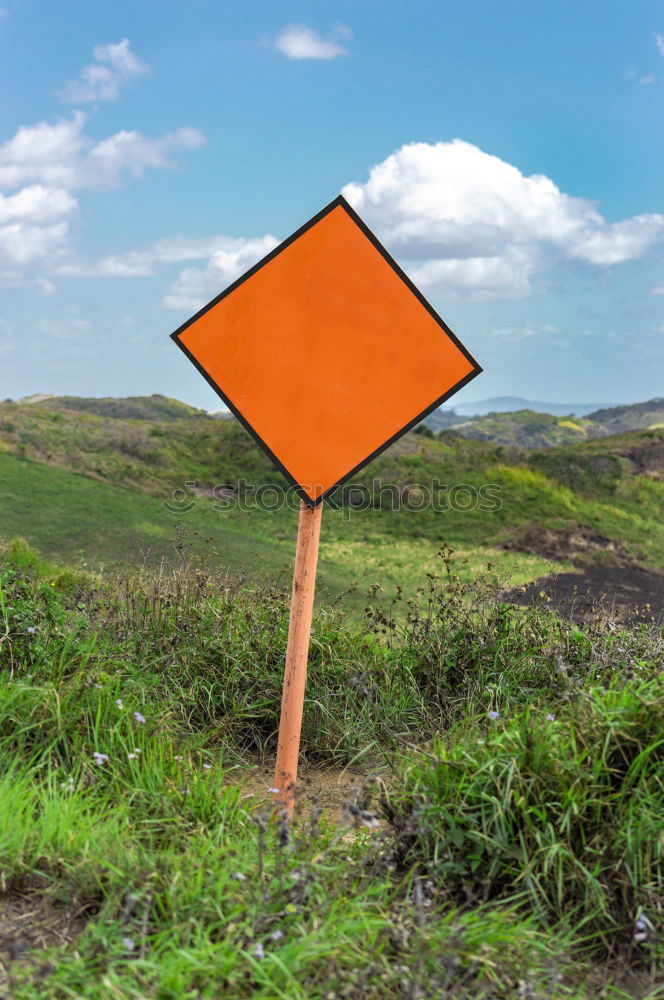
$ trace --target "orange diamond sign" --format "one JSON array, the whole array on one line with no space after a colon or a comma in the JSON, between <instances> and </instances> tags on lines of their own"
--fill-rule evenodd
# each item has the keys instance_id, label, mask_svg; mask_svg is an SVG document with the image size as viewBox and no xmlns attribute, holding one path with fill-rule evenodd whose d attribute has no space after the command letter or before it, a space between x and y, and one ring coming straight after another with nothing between
<instances>
[{"instance_id":1,"label":"orange diamond sign","mask_svg":"<svg viewBox=\"0 0 664 1000\"><path fill-rule=\"evenodd\" d=\"M478 374L482 369L341 195L173 333L173 339L309 505L314 506Z\"/></svg>"}]
</instances>

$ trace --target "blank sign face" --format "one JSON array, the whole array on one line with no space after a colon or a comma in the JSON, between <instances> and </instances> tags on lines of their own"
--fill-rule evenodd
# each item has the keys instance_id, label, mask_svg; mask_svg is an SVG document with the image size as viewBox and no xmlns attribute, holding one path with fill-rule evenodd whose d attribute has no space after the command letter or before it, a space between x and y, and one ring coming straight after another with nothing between
<instances>
[{"instance_id":1,"label":"blank sign face","mask_svg":"<svg viewBox=\"0 0 664 1000\"><path fill-rule=\"evenodd\" d=\"M172 337L307 502L313 506L480 372L479 366L344 199L339 197L175 332Z\"/></svg>"}]
</instances>

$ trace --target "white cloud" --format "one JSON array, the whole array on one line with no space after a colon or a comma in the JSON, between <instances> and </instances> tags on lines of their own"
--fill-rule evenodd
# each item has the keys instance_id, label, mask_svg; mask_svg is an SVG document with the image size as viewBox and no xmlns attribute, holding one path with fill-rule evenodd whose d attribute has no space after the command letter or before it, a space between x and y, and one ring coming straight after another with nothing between
<instances>
[{"instance_id":1,"label":"white cloud","mask_svg":"<svg viewBox=\"0 0 664 1000\"><path fill-rule=\"evenodd\" d=\"M210 258L205 268L188 268L182 271L164 297L164 305L168 308L180 311L195 311L216 295L273 249L280 242L273 236L268 234L262 237L250 239L219 237L220 244Z\"/></svg>"},{"instance_id":2,"label":"white cloud","mask_svg":"<svg viewBox=\"0 0 664 1000\"><path fill-rule=\"evenodd\" d=\"M52 258L62 255L66 250L68 227L66 222L61 222L50 225L35 225L27 223L16 222L0 227L0 266L5 263L24 266L44 258Z\"/></svg>"},{"instance_id":3,"label":"white cloud","mask_svg":"<svg viewBox=\"0 0 664 1000\"><path fill-rule=\"evenodd\" d=\"M660 53L664 56L664 36L657 33L655 33L655 39L656 45Z\"/></svg>"},{"instance_id":4,"label":"white cloud","mask_svg":"<svg viewBox=\"0 0 664 1000\"><path fill-rule=\"evenodd\" d=\"M75 112L71 118L51 123L43 121L31 126L21 126L13 137L0 146L0 190L12 189L25 184L38 183L70 190L81 188L109 189L118 186L126 176L141 177L148 168L172 168L176 165L171 158L173 154L183 150L200 148L206 141L202 132L195 128L181 128L155 139L149 139L140 132L123 130L97 143L83 131L87 117L81 112Z\"/></svg>"},{"instance_id":5,"label":"white cloud","mask_svg":"<svg viewBox=\"0 0 664 1000\"><path fill-rule=\"evenodd\" d=\"M664 283L656 285L652 288L650 294L657 296L664 296Z\"/></svg>"},{"instance_id":6,"label":"white cloud","mask_svg":"<svg viewBox=\"0 0 664 1000\"><path fill-rule=\"evenodd\" d=\"M63 253L68 235L68 223L66 219L77 207L76 199L63 189L50 189L40 185L31 185L10 196L0 195L0 266L24 266L45 257L56 257Z\"/></svg>"},{"instance_id":7,"label":"white cloud","mask_svg":"<svg viewBox=\"0 0 664 1000\"><path fill-rule=\"evenodd\" d=\"M639 85L648 85L654 83L654 74L650 73L652 74L645 75L639 78Z\"/></svg>"},{"instance_id":8,"label":"white cloud","mask_svg":"<svg viewBox=\"0 0 664 1000\"><path fill-rule=\"evenodd\" d=\"M5 196L0 193L0 224L16 221L30 221L40 223L50 222L70 214L77 206L77 200L65 190L49 188L39 184L27 186L11 196Z\"/></svg>"},{"instance_id":9,"label":"white cloud","mask_svg":"<svg viewBox=\"0 0 664 1000\"><path fill-rule=\"evenodd\" d=\"M528 295L534 275L560 260L576 260L603 267L643 256L664 233L664 215L646 214L615 223L607 222L593 202L565 194L545 175L524 176L517 168L460 139L449 142L408 144L371 169L367 183L352 183L343 188L343 193L417 283L481 298L512 298Z\"/></svg>"},{"instance_id":10,"label":"white cloud","mask_svg":"<svg viewBox=\"0 0 664 1000\"><path fill-rule=\"evenodd\" d=\"M12 270L16 265L24 267L40 260L53 261L69 252L69 219L79 205L72 191L85 188L104 190L117 187L127 178L139 178L149 169L175 168L172 155L181 150L200 148L206 141L198 129L182 128L151 140L138 131L122 131L96 142L84 132L85 114L76 111L71 118L52 123L44 122L20 127L12 137L0 146L0 268Z\"/></svg>"},{"instance_id":11,"label":"white cloud","mask_svg":"<svg viewBox=\"0 0 664 1000\"><path fill-rule=\"evenodd\" d=\"M324 39L316 31L301 24L291 24L282 30L275 40L274 46L277 50L290 59L299 60L311 59L318 60L329 60L348 54L348 49L332 38ZM352 32L346 26L338 25L335 30L337 37L348 39L352 37Z\"/></svg>"},{"instance_id":12,"label":"white cloud","mask_svg":"<svg viewBox=\"0 0 664 1000\"><path fill-rule=\"evenodd\" d=\"M104 101L114 101L118 98L121 85L134 77L145 75L150 72L150 68L139 60L131 50L129 40L125 38L118 43L96 46L93 51L94 62L84 67L77 80L67 82L60 96L68 103L82 103Z\"/></svg>"},{"instance_id":13,"label":"white cloud","mask_svg":"<svg viewBox=\"0 0 664 1000\"><path fill-rule=\"evenodd\" d=\"M135 277L152 275L159 266L212 257L216 252L234 248L238 241L226 236L220 235L207 238L194 238L179 236L162 239L142 250L133 250L118 254L108 255L97 261L89 262L69 262L58 267L59 273L67 276L84 277Z\"/></svg>"}]
</instances>

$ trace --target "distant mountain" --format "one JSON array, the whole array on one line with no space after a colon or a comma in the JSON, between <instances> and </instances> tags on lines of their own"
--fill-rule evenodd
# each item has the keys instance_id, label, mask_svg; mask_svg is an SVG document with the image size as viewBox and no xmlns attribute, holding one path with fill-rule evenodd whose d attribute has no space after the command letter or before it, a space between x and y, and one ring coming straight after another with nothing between
<instances>
[{"instance_id":1,"label":"distant mountain","mask_svg":"<svg viewBox=\"0 0 664 1000\"><path fill-rule=\"evenodd\" d=\"M460 416L483 416L491 413L514 412L522 410L529 410L541 413L547 413L559 416L573 415L580 416L586 416L602 407L613 406L613 404L583 403L553 403L529 400L524 398L507 396L508 397L494 397L475 402L458 403L451 403L441 408L443 414L449 414L450 410Z\"/></svg>"}]
</instances>

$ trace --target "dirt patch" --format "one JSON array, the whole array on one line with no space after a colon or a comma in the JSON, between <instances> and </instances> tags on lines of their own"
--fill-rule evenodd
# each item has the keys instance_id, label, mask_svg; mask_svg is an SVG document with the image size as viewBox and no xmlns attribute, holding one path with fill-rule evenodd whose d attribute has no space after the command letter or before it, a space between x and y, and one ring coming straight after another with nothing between
<instances>
[{"instance_id":1,"label":"dirt patch","mask_svg":"<svg viewBox=\"0 0 664 1000\"><path fill-rule=\"evenodd\" d=\"M600 607L614 620L633 623L644 622L658 622L664 619L664 574L636 565L613 565L589 565L577 573L565 572L542 577L522 587L512 589L504 595L509 600L522 606L544 601L564 617L576 621L582 621L597 613Z\"/></svg>"},{"instance_id":2,"label":"dirt patch","mask_svg":"<svg viewBox=\"0 0 664 1000\"><path fill-rule=\"evenodd\" d=\"M513 538L502 544L504 549L531 553L549 559L559 561L570 561L584 566L589 562L609 557L612 563L626 564L630 561L622 544L584 525L575 525L561 529L555 530L538 523L529 523Z\"/></svg>"},{"instance_id":3,"label":"dirt patch","mask_svg":"<svg viewBox=\"0 0 664 1000\"><path fill-rule=\"evenodd\" d=\"M322 812L336 824L350 826L362 821L362 813L366 812L366 825L372 825L365 805L370 786L375 779L366 772L361 772L355 769L340 769L336 768L318 769L305 767L299 772L296 799L296 819L306 820L313 814L318 815ZM231 778L234 784L241 784L245 789L245 797L255 800L257 806L271 807L273 799L271 789L274 783L274 769L258 766L241 776Z\"/></svg>"},{"instance_id":4,"label":"dirt patch","mask_svg":"<svg viewBox=\"0 0 664 1000\"><path fill-rule=\"evenodd\" d=\"M32 966L36 976L47 976L52 969L38 953L46 949L72 943L82 931L90 915L88 907L79 905L67 906L53 899L45 888L36 887L22 892L11 892L0 894L0 999L14 997L13 980L17 966Z\"/></svg>"}]
</instances>

